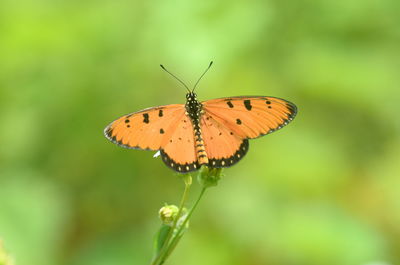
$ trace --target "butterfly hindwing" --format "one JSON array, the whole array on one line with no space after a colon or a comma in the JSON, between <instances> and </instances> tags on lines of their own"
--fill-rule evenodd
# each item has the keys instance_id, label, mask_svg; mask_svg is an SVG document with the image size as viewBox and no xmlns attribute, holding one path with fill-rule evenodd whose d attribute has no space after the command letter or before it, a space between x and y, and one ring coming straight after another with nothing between
<instances>
[{"instance_id":1,"label":"butterfly hindwing","mask_svg":"<svg viewBox=\"0 0 400 265\"><path fill-rule=\"evenodd\" d=\"M107 138L118 145L128 148L150 150L158 150L168 143L168 141L175 132L177 125L185 115L185 107L181 104L175 104L171 105L168 105L150 108L137 112L122 116L113 122L105 128L104 132Z\"/></svg>"},{"instance_id":2,"label":"butterfly hindwing","mask_svg":"<svg viewBox=\"0 0 400 265\"><path fill-rule=\"evenodd\" d=\"M230 129L234 133L240 137L249 139L254 138L271 133L287 125L295 116L297 112L296 106L291 102L281 99L273 97L267 97L246 96L242 97L235 97L215 99L202 102L206 118L211 118Z\"/></svg>"},{"instance_id":3,"label":"butterfly hindwing","mask_svg":"<svg viewBox=\"0 0 400 265\"><path fill-rule=\"evenodd\" d=\"M167 166L178 172L184 173L197 170L199 169L199 165L197 161L197 157L195 149L195 143L193 126L188 116L184 115L176 125L173 133L168 140L168 142L162 148L160 151L162 159Z\"/></svg>"},{"instance_id":4,"label":"butterfly hindwing","mask_svg":"<svg viewBox=\"0 0 400 265\"><path fill-rule=\"evenodd\" d=\"M223 167L229 167L235 164L241 160L248 151L249 145L248 140L243 138L239 136L223 124L220 123L216 120L210 116L204 115L201 120L201 125L203 137L205 145L205 149L209 160L209 166L218 168Z\"/></svg>"}]
</instances>

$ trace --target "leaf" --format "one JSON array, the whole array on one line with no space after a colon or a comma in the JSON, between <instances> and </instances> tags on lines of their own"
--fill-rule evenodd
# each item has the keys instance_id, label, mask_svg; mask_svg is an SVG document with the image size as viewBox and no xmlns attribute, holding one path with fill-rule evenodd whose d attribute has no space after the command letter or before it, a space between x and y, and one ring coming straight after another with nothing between
<instances>
[{"instance_id":1,"label":"leaf","mask_svg":"<svg viewBox=\"0 0 400 265\"><path fill-rule=\"evenodd\" d=\"M154 242L154 252L153 257L156 257L159 253L160 251L167 242L166 241L167 238L169 233L172 228L172 227L168 225L162 224L159 230L156 235Z\"/></svg>"}]
</instances>

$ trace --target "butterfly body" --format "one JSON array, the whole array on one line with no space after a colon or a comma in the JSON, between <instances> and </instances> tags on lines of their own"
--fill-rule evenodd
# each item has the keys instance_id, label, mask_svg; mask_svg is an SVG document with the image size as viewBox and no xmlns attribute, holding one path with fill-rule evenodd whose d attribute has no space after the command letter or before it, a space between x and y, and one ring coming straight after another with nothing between
<instances>
[{"instance_id":1,"label":"butterfly body","mask_svg":"<svg viewBox=\"0 0 400 265\"><path fill-rule=\"evenodd\" d=\"M256 138L273 132L288 124L296 116L297 108L293 103L276 97L252 96L221 98L199 102L194 91L186 94L186 104L174 104L150 108L134 113L122 116L107 126L104 132L106 137L116 144L126 148L152 150L159 150L163 161L170 168L178 172L184 173L197 170L203 165L216 168L229 167L235 164L243 158L249 149L249 139Z\"/></svg>"},{"instance_id":2,"label":"butterfly body","mask_svg":"<svg viewBox=\"0 0 400 265\"><path fill-rule=\"evenodd\" d=\"M207 165L209 161L207 155L204 144L200 123L201 117L204 112L202 109L202 105L197 99L197 95L193 92L191 92L186 95L187 101L185 105L186 110L185 114L189 117L193 127L194 133L195 150L196 152L198 163L200 165Z\"/></svg>"}]
</instances>

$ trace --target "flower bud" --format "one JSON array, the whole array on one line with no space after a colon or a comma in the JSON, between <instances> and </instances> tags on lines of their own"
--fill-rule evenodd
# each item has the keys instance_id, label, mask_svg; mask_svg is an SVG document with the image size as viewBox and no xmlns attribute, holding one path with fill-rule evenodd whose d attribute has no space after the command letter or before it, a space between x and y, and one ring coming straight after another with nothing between
<instances>
[{"instance_id":1,"label":"flower bud","mask_svg":"<svg viewBox=\"0 0 400 265\"><path fill-rule=\"evenodd\" d=\"M221 178L222 174L222 168L211 168L204 166L203 166L200 173L198 175L198 180L201 185L206 188L213 186L217 186L218 182Z\"/></svg>"},{"instance_id":2,"label":"flower bud","mask_svg":"<svg viewBox=\"0 0 400 265\"><path fill-rule=\"evenodd\" d=\"M159 211L159 216L162 222L167 225L172 225L172 224L176 217L178 213L179 209L177 206L173 205L164 205Z\"/></svg>"}]
</instances>

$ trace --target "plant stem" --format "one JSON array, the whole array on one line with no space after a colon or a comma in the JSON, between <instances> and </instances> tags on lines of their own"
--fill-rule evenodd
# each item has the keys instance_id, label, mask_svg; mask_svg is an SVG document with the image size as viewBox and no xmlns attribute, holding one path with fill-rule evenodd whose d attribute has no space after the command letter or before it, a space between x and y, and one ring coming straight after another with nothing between
<instances>
[{"instance_id":1,"label":"plant stem","mask_svg":"<svg viewBox=\"0 0 400 265\"><path fill-rule=\"evenodd\" d=\"M178 243L181 237L181 234L186 225L191 217L194 211L199 203L205 192L207 188L208 187L203 187L198 197L193 206L190 210L185 219L179 227L177 232L172 239L170 243L169 243L165 253L161 259L159 265L162 265L165 261L170 255L173 251Z\"/></svg>"},{"instance_id":2,"label":"plant stem","mask_svg":"<svg viewBox=\"0 0 400 265\"><path fill-rule=\"evenodd\" d=\"M192 183L192 179L190 175L189 174L188 179L184 179L185 187L181 200L179 207L179 209L177 215L169 232L165 241L165 243L158 254L153 260L151 264L151 265L155 265L159 264L159 261L161 258L166 259L162 257L168 252L168 251L170 243L169 242L174 232L177 227L178 220L179 220L182 214L184 206L187 200L190 189Z\"/></svg>"}]
</instances>

